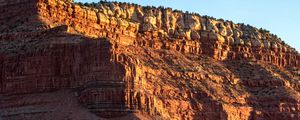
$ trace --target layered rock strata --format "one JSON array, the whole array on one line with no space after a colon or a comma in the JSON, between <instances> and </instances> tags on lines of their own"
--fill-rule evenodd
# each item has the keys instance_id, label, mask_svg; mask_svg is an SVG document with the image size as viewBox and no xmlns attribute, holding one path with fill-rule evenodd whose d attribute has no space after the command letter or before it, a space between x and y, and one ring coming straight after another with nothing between
<instances>
[{"instance_id":1,"label":"layered rock strata","mask_svg":"<svg viewBox=\"0 0 300 120\"><path fill-rule=\"evenodd\" d=\"M141 41L140 45L147 45L158 49L165 45L164 41L169 40L179 41L182 40L187 43L175 43L178 50L195 53L199 53L199 51L203 51L203 53L220 60L244 58L252 58L269 62L282 66L299 66L299 56L295 50L276 37L276 36L248 25L240 24L235 24L229 21L217 20L195 14L184 13L176 11L172 11L172 9L154 8L136 6L127 4L109 3L103 3L97 7L93 8L88 8L66 2L57 1L53 1L40 2L38 5L40 16L51 19L58 24L66 24L75 28L75 30L88 36L97 37L106 37L120 41L120 43L130 44L134 44L134 41ZM200 49L198 44L203 44Z\"/></svg>"},{"instance_id":2,"label":"layered rock strata","mask_svg":"<svg viewBox=\"0 0 300 120\"><path fill-rule=\"evenodd\" d=\"M298 52L270 33L247 25L233 23L229 21L217 20L204 16L176 11L169 8L154 8L142 6L109 2L105 2L91 8L62 0L0 0L0 9L1 14L0 23L0 86L0 119L49 119L50 115L55 119L92 119L122 117L133 113L148 116L140 119L197 119L210 120L223 119L234 120L263 119L288 119L295 120L300 119L300 69L300 56ZM54 99L44 96L49 95L56 96L65 95L72 104L62 104L60 108L68 108L68 110L52 108L48 106L68 102L62 97ZM98 116L90 116L91 112ZM29 99L35 95L35 100Z\"/></svg>"}]
</instances>

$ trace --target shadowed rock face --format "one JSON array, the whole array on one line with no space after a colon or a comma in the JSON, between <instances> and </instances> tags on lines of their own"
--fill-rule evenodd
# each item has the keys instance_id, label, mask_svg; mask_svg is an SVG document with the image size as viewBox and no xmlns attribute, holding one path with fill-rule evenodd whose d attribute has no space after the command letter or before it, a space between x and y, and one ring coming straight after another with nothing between
<instances>
[{"instance_id":1,"label":"shadowed rock face","mask_svg":"<svg viewBox=\"0 0 300 120\"><path fill-rule=\"evenodd\" d=\"M41 119L45 120L60 119L121 119L166 119L225 120L258 120L262 119L279 120L295 120L300 119L300 57L299 53L287 45L274 35L250 26L232 23L192 14L175 11L168 9L143 7L136 5L122 4L106 2L95 8L80 6L73 3L61 0L0 0L0 99L0 119Z\"/></svg>"}]
</instances>

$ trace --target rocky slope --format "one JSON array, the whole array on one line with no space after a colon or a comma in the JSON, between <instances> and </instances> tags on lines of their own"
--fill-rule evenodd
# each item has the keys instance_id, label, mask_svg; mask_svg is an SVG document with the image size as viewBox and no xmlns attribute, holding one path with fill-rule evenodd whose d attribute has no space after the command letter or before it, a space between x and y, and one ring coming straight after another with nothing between
<instances>
[{"instance_id":1,"label":"rocky slope","mask_svg":"<svg viewBox=\"0 0 300 120\"><path fill-rule=\"evenodd\" d=\"M218 20L209 17L196 14L184 13L167 8L161 8L143 7L138 5L108 2L104 2L92 7L87 7L63 0L0 0L0 69L0 119L43 119L47 120L60 119L152 119L239 120L258 120L262 119L279 120L295 120L300 119L300 54L277 37L265 30L242 24L236 24L230 21Z\"/></svg>"}]
</instances>

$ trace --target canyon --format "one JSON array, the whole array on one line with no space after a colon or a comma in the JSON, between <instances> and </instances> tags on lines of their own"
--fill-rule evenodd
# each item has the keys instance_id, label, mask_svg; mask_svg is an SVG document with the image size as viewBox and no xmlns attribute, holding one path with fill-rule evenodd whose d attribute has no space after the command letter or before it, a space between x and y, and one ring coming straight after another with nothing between
<instances>
[{"instance_id":1,"label":"canyon","mask_svg":"<svg viewBox=\"0 0 300 120\"><path fill-rule=\"evenodd\" d=\"M193 120L300 120L300 53L275 35L265 30L248 25L235 23L193 13L183 12L161 7L157 8L126 3L108 2L102 2L96 6L87 6L78 4L68 0L0 0L0 111L0 120L95 120L104 119L179 120L184 119Z\"/></svg>"}]
</instances>

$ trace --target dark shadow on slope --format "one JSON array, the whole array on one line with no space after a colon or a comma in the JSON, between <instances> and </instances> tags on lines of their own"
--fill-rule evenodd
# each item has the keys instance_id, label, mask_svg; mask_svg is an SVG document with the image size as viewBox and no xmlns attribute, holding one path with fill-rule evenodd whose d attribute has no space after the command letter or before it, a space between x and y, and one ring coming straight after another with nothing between
<instances>
[{"instance_id":1,"label":"dark shadow on slope","mask_svg":"<svg viewBox=\"0 0 300 120\"><path fill-rule=\"evenodd\" d=\"M223 101L219 101L213 98L212 96L215 89L209 84L218 84L212 82L207 78L207 74L205 74L208 70L195 67L197 66L209 66L209 68L213 68L212 65L208 65L211 63L210 58L201 57L197 55L185 55L179 52L175 51L167 51L169 52L164 52L164 56L162 58L163 63L165 63L163 70L166 70L172 78L168 84L173 86L181 90L184 90L188 95L186 101L190 102L191 107L191 111L182 114L182 118L190 117L194 120L222 120L226 119L228 115L223 109ZM194 75L186 75L186 73L192 73L199 75L203 77L190 78ZM176 72L175 71L180 73L183 75L180 77L172 75L172 72ZM221 71L222 68L216 68L219 70ZM189 113L195 113L189 116ZM169 82L166 79L165 82Z\"/></svg>"},{"instance_id":2,"label":"dark shadow on slope","mask_svg":"<svg viewBox=\"0 0 300 120\"><path fill-rule=\"evenodd\" d=\"M119 64L114 63L112 49L113 45L109 40L104 38L94 39L79 35L67 33L68 26L62 26L52 29L38 32L38 34L28 32L26 36L18 36L13 39L5 40L0 40L1 65L3 69L1 72L1 95L5 95L8 99L0 99L0 106L15 108L18 113L18 106L29 106L36 103L33 102L27 105L26 103L18 105L18 100L8 96L17 95L41 93L46 93L64 89L73 89L79 100L83 106L90 109L81 108L83 109L91 111L102 117L115 117L128 114L125 97L125 89L126 83L122 80L125 75L124 70ZM16 102L17 105L13 106L9 106L8 102ZM40 114L34 112L31 114ZM68 113L60 113L64 115ZM27 115L30 117L31 113ZM7 116L10 116L9 112Z\"/></svg>"},{"instance_id":3,"label":"dark shadow on slope","mask_svg":"<svg viewBox=\"0 0 300 120\"><path fill-rule=\"evenodd\" d=\"M9 96L16 95L51 92L63 89L74 89L74 95L75 93L83 105L101 116L110 117L116 117L118 112L125 112L127 115L127 104L125 99L126 95L126 81L122 81L125 75L125 71L123 67L113 61L114 57L112 50L113 45L108 39L97 39L89 38L85 36L72 34L68 33L69 27L64 25L54 28L51 27L63 24L63 23L52 24L51 19L42 17L39 12L38 7L37 0L23 0L19 1L4 1L0 9L2 17L0 21L0 67L0 86L1 84L0 97L4 94L10 98ZM10 102L22 103L15 99L0 99L0 106L7 105L2 103ZM25 103L20 106L28 105ZM9 104L8 107L14 107ZM75 30L70 30L74 32Z\"/></svg>"},{"instance_id":4,"label":"dark shadow on slope","mask_svg":"<svg viewBox=\"0 0 300 120\"><path fill-rule=\"evenodd\" d=\"M292 89L285 87L285 81L275 76L274 77L274 73L270 72L264 64L260 64L256 61L244 60L237 61L226 61L225 63L228 69L232 71L237 78L240 78L240 84L242 84L244 88L251 96L247 99L247 104L253 108L253 112L252 110L249 120L279 120L296 120L297 115L292 115L293 112L285 111L280 108L282 104L294 104L298 100L294 98L291 94Z\"/></svg>"},{"instance_id":5,"label":"dark shadow on slope","mask_svg":"<svg viewBox=\"0 0 300 120\"><path fill-rule=\"evenodd\" d=\"M213 98L208 95L207 94L206 92L202 91L197 91L197 92L194 96L190 101L193 110L198 111L193 116L193 120L223 120L227 118L228 118L227 112L223 111L222 103L219 101L214 100ZM201 112L200 110L199 112L199 108L202 108ZM202 106L198 106L198 105L202 104Z\"/></svg>"}]
</instances>

